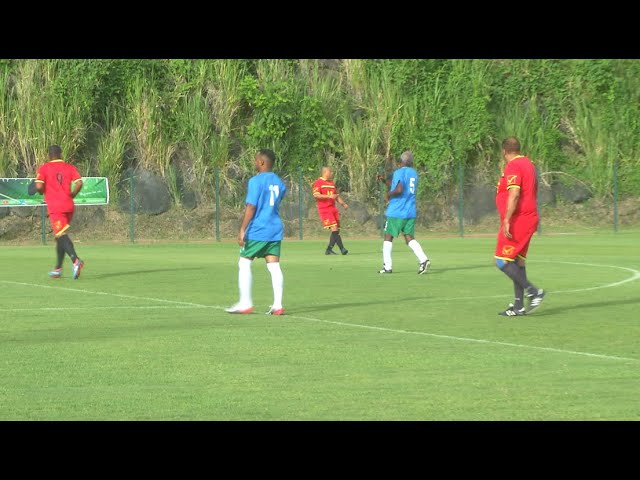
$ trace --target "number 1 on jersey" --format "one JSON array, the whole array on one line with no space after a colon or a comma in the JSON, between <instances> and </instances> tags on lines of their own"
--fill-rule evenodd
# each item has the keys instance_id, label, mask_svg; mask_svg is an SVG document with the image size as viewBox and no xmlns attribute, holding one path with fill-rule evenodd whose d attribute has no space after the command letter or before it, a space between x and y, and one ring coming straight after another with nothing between
<instances>
[{"instance_id":1,"label":"number 1 on jersey","mask_svg":"<svg viewBox=\"0 0 640 480\"><path fill-rule=\"evenodd\" d=\"M270 207L275 205L275 200L279 195L279 186L277 185L269 185L270 195L270 199L269 203Z\"/></svg>"}]
</instances>

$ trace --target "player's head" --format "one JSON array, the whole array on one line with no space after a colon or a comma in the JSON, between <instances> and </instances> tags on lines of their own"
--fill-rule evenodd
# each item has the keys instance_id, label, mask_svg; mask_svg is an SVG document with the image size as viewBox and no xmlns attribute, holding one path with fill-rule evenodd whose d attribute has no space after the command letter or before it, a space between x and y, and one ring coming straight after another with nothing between
<instances>
[{"instance_id":1,"label":"player's head","mask_svg":"<svg viewBox=\"0 0 640 480\"><path fill-rule=\"evenodd\" d=\"M413 165L413 154L412 152L407 150L408 151L403 152L400 157L400 162L401 166L405 166L412 167Z\"/></svg>"},{"instance_id":2,"label":"player's head","mask_svg":"<svg viewBox=\"0 0 640 480\"><path fill-rule=\"evenodd\" d=\"M520 154L520 150L521 148L519 140L515 137L507 137L507 138L503 140L502 145L502 153L503 157L516 155Z\"/></svg>"},{"instance_id":3,"label":"player's head","mask_svg":"<svg viewBox=\"0 0 640 480\"><path fill-rule=\"evenodd\" d=\"M62 150L60 146L56 145L50 145L48 148L48 156L49 160L63 159L62 158Z\"/></svg>"},{"instance_id":4,"label":"player's head","mask_svg":"<svg viewBox=\"0 0 640 480\"><path fill-rule=\"evenodd\" d=\"M330 180L333 176L333 172L332 168L327 166L323 166L321 171L321 175L323 179Z\"/></svg>"},{"instance_id":5,"label":"player's head","mask_svg":"<svg viewBox=\"0 0 640 480\"><path fill-rule=\"evenodd\" d=\"M271 171L275 163L276 159L276 155L272 150L268 149L260 149L256 155L255 160L256 169L261 172L264 171Z\"/></svg>"}]
</instances>

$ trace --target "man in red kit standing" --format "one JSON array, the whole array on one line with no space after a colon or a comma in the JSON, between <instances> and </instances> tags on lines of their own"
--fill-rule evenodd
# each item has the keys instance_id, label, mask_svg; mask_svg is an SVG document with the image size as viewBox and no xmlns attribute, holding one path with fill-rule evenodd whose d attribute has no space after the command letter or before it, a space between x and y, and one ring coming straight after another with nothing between
<instances>
[{"instance_id":1,"label":"man in red kit standing","mask_svg":"<svg viewBox=\"0 0 640 480\"><path fill-rule=\"evenodd\" d=\"M312 192L315 199L319 215L324 228L331 230L329 244L325 252L326 255L337 255L333 250L333 246L337 244L342 254L345 255L349 252L344 246L340 234L340 225L339 212L336 206L336 201L345 208L348 208L348 204L344 202L339 194L333 181L333 170L327 166L323 166L321 172L321 177L316 180L312 186Z\"/></svg>"},{"instance_id":2,"label":"man in red kit standing","mask_svg":"<svg viewBox=\"0 0 640 480\"><path fill-rule=\"evenodd\" d=\"M73 200L83 187L82 178L75 166L65 162L62 158L62 151L59 145L51 145L48 149L48 161L39 167L36 177L29 191L32 195L36 191L43 194L56 242L57 262L55 267L48 275L53 278L60 278L62 274L62 266L65 253L69 255L73 264L73 279L78 279L85 263L77 255L73 243L67 234L73 215L75 206Z\"/></svg>"},{"instance_id":3,"label":"man in red kit standing","mask_svg":"<svg viewBox=\"0 0 640 480\"><path fill-rule=\"evenodd\" d=\"M503 173L497 185L496 204L501 220L501 227L498 233L495 253L496 263L499 269L513 281L514 289L514 302L504 311L498 314L504 316L520 316L529 313L541 305L545 294L543 289L538 289L527 279L525 263L531 238L537 229L539 220L537 206L537 179L535 166L528 158L520 153L520 144L517 138L509 137L502 142L502 155L506 163ZM528 310L524 305L524 295L530 300Z\"/></svg>"}]
</instances>

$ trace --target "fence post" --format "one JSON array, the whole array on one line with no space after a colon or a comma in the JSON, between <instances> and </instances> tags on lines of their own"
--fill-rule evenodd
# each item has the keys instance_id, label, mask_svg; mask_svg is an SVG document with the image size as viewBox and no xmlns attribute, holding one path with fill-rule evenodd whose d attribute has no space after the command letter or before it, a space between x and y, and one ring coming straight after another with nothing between
<instances>
[{"instance_id":1,"label":"fence post","mask_svg":"<svg viewBox=\"0 0 640 480\"><path fill-rule=\"evenodd\" d=\"M614 213L614 233L618 233L618 199L617 176L617 160L614 160L613 165L613 191Z\"/></svg>"},{"instance_id":2,"label":"fence post","mask_svg":"<svg viewBox=\"0 0 640 480\"><path fill-rule=\"evenodd\" d=\"M42 205L40 209L41 211L41 240L43 245L47 244L46 243L46 229L45 225L46 219L46 205Z\"/></svg>"},{"instance_id":3,"label":"fence post","mask_svg":"<svg viewBox=\"0 0 640 480\"><path fill-rule=\"evenodd\" d=\"M130 229L129 227L130 242L133 243L135 242L134 235L134 214L135 210L134 193L134 172L135 171L131 170L129 179L130 187Z\"/></svg>"},{"instance_id":4,"label":"fence post","mask_svg":"<svg viewBox=\"0 0 640 480\"><path fill-rule=\"evenodd\" d=\"M299 213L298 211L299 217L299 239L302 240L303 238L303 187L302 168L298 166L299 180L299 194L298 205Z\"/></svg>"},{"instance_id":5,"label":"fence post","mask_svg":"<svg viewBox=\"0 0 640 480\"><path fill-rule=\"evenodd\" d=\"M464 165L462 161L459 162L458 183L458 192L459 202L458 209L459 223L459 227L460 237L464 237L464 219L463 221L464 213L464 201L463 197L464 193L463 191L464 179L463 181L464 173Z\"/></svg>"},{"instance_id":6,"label":"fence post","mask_svg":"<svg viewBox=\"0 0 640 480\"><path fill-rule=\"evenodd\" d=\"M215 218L216 241L220 242L220 191L219 172L219 168L215 167L214 171L215 191L215 203L216 207Z\"/></svg>"}]
</instances>

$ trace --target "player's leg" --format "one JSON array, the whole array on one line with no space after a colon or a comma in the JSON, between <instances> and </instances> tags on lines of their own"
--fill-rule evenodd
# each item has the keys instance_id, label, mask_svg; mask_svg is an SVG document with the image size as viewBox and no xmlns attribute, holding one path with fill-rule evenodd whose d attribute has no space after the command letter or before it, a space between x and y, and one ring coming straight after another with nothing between
<instances>
[{"instance_id":1,"label":"player's leg","mask_svg":"<svg viewBox=\"0 0 640 480\"><path fill-rule=\"evenodd\" d=\"M415 219L411 218L406 220L403 228L406 244L413 252L419 260L418 274L420 275L426 273L430 265L430 260L422 248L420 243L414 238L415 230Z\"/></svg>"},{"instance_id":2,"label":"player's leg","mask_svg":"<svg viewBox=\"0 0 640 480\"><path fill-rule=\"evenodd\" d=\"M525 264L526 264L526 257L530 243L530 241L537 228L537 224L530 224L526 232L527 238L519 252L516 262L522 273L526 285L530 286L524 290L524 294L529 301L529 306L527 310L528 314L540 306L545 296L544 290L537 287L530 282L527 276Z\"/></svg>"},{"instance_id":3,"label":"player's leg","mask_svg":"<svg viewBox=\"0 0 640 480\"><path fill-rule=\"evenodd\" d=\"M251 268L253 257L246 257L240 256L238 263L238 276L239 298L238 302L225 310L229 313L234 313L245 314L252 313L253 309L252 300L252 273Z\"/></svg>"},{"instance_id":4,"label":"player's leg","mask_svg":"<svg viewBox=\"0 0 640 480\"><path fill-rule=\"evenodd\" d=\"M526 275L526 271L517 262L518 257L526 258L529 242L532 234L535 229L531 230L528 225L525 229L522 224L518 225L515 221L512 230L512 239L506 239L501 229L498 235L498 239L495 252L496 264L500 270L508 276L514 282L514 293L515 297L513 307L514 311L524 314L524 308L517 299L521 297L520 292L524 293L531 299L536 299L534 309L540 304L545 293L532 284L528 279ZM531 306L528 311L532 310Z\"/></svg>"},{"instance_id":5,"label":"player's leg","mask_svg":"<svg viewBox=\"0 0 640 480\"><path fill-rule=\"evenodd\" d=\"M348 250L344 247L340 234L340 221L339 210L336 208L334 212L334 215L336 223L335 229L333 233L335 234L335 240L342 254L343 255L344 255L348 254Z\"/></svg>"},{"instance_id":6,"label":"player's leg","mask_svg":"<svg viewBox=\"0 0 640 480\"><path fill-rule=\"evenodd\" d=\"M266 242L250 241L249 239L241 249L238 264L238 277L239 299L237 303L225 310L229 313L240 314L248 314L253 312L252 293L252 263L254 259L260 252Z\"/></svg>"},{"instance_id":7,"label":"player's leg","mask_svg":"<svg viewBox=\"0 0 640 480\"><path fill-rule=\"evenodd\" d=\"M329 229L330 231L329 243L325 251L325 255L338 255L333 250L334 245L335 245L337 240L337 236L335 231L338 224L333 213L328 210L323 210L320 214L323 225L325 229Z\"/></svg>"},{"instance_id":8,"label":"player's leg","mask_svg":"<svg viewBox=\"0 0 640 480\"><path fill-rule=\"evenodd\" d=\"M267 264L267 268L271 276L273 292L273 302L267 314L272 315L283 315L284 311L282 302L283 296L284 279L279 260L280 256L280 242L268 242L271 244L269 248L270 253L264 257Z\"/></svg>"},{"instance_id":9,"label":"player's leg","mask_svg":"<svg viewBox=\"0 0 640 480\"><path fill-rule=\"evenodd\" d=\"M519 284L514 281L513 283L514 287L514 300L513 304L515 309L520 310L524 307L524 288ZM525 257L518 256L514 262L521 270L525 282L527 281L526 274L525 261L526 261Z\"/></svg>"},{"instance_id":10,"label":"player's leg","mask_svg":"<svg viewBox=\"0 0 640 480\"><path fill-rule=\"evenodd\" d=\"M385 223L384 232L384 237L382 253L383 253L383 266L379 273L384 274L392 273L392 250L394 237L398 236L400 232L400 228L399 219L392 217L388 217Z\"/></svg>"},{"instance_id":11,"label":"player's leg","mask_svg":"<svg viewBox=\"0 0 640 480\"><path fill-rule=\"evenodd\" d=\"M68 237L66 233L70 226L69 223L69 218L67 214L53 212L55 213L49 213L49 217L52 229L55 237L57 261L56 266L53 270L49 272L49 276L53 278L60 278L62 273L62 266L64 259L64 255L69 252Z\"/></svg>"},{"instance_id":12,"label":"player's leg","mask_svg":"<svg viewBox=\"0 0 640 480\"><path fill-rule=\"evenodd\" d=\"M52 278L60 278L62 275L62 267L64 259L65 253L63 246L58 237L55 238L56 246L56 253L57 259L56 264L53 270L52 270L47 274Z\"/></svg>"}]
</instances>

